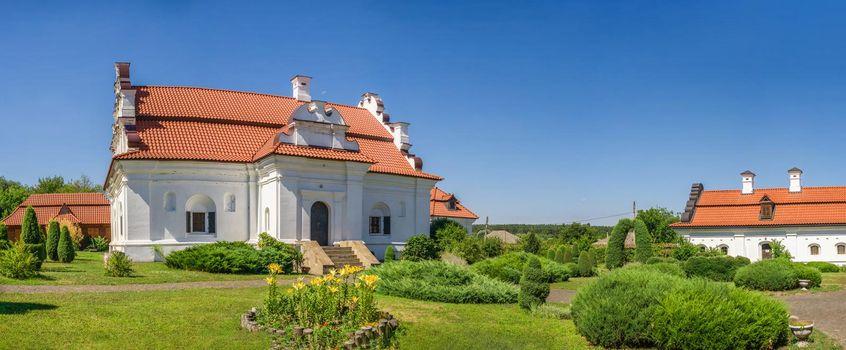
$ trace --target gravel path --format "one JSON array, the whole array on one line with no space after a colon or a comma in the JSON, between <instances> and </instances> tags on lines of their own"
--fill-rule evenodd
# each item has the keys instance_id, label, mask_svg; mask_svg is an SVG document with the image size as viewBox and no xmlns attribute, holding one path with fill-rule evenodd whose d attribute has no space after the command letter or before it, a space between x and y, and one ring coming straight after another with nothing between
<instances>
[{"instance_id":1,"label":"gravel path","mask_svg":"<svg viewBox=\"0 0 846 350\"><path fill-rule=\"evenodd\" d=\"M210 288L215 289L247 288L256 287L261 287L266 285L265 280L249 280L245 281L211 281L193 282L150 284L105 285L40 285L36 286L22 285L0 285L0 293L20 293L24 294L47 293L93 293L114 292L137 291L153 291ZM278 280L280 285L290 284L293 280Z\"/></svg>"},{"instance_id":2,"label":"gravel path","mask_svg":"<svg viewBox=\"0 0 846 350\"><path fill-rule=\"evenodd\" d=\"M551 289L548 297L547 298L547 302L565 303L569 303L573 296L576 294L576 290L555 289Z\"/></svg>"},{"instance_id":3,"label":"gravel path","mask_svg":"<svg viewBox=\"0 0 846 350\"><path fill-rule=\"evenodd\" d=\"M814 322L815 326L842 344L846 344L846 290L832 292L800 294L777 296L789 305L790 313L800 318L810 320Z\"/></svg>"}]
</instances>

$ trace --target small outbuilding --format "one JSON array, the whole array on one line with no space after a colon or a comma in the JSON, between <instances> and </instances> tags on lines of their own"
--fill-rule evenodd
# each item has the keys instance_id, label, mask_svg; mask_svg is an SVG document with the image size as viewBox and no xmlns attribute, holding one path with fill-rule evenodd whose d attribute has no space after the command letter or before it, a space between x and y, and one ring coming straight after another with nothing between
<instances>
[{"instance_id":1,"label":"small outbuilding","mask_svg":"<svg viewBox=\"0 0 846 350\"><path fill-rule=\"evenodd\" d=\"M520 238L517 236L507 231L503 230L495 230L485 235L485 238L490 239L498 239L506 244L516 244L520 243Z\"/></svg>"},{"instance_id":2,"label":"small outbuilding","mask_svg":"<svg viewBox=\"0 0 846 350\"><path fill-rule=\"evenodd\" d=\"M79 226L84 234L90 237L99 236L110 238L110 203L102 193L56 193L52 194L33 194L25 200L8 216L1 221L8 227L9 236L10 240L16 240L20 237L22 223L27 208L31 206L35 211L40 226L46 227L49 222L53 220L74 224Z\"/></svg>"}]
</instances>

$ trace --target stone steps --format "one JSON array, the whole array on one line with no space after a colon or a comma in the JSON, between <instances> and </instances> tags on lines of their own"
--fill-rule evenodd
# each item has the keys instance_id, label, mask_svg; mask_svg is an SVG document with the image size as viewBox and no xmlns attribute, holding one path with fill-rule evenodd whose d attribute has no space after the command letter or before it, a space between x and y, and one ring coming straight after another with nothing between
<instances>
[{"instance_id":1,"label":"stone steps","mask_svg":"<svg viewBox=\"0 0 846 350\"><path fill-rule=\"evenodd\" d=\"M356 256L353 251L351 247L337 247L334 246L330 247L322 247L327 256L331 259L336 268L341 268L346 265L355 266L364 266L361 262Z\"/></svg>"}]
</instances>

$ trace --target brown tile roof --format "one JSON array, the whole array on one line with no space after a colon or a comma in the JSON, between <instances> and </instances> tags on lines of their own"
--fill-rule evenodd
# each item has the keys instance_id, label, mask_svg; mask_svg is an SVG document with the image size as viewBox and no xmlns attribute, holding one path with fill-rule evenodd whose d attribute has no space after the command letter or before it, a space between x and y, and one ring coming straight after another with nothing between
<instances>
[{"instance_id":1,"label":"brown tile roof","mask_svg":"<svg viewBox=\"0 0 846 350\"><path fill-rule=\"evenodd\" d=\"M65 219L82 224L110 224L110 204L102 193L63 193L59 194L33 194L20 205L7 217L3 221L7 226L20 226L22 222L27 207L33 206L40 225L46 225L51 220ZM63 206L67 206L68 212L60 214Z\"/></svg>"},{"instance_id":2,"label":"brown tile roof","mask_svg":"<svg viewBox=\"0 0 846 350\"><path fill-rule=\"evenodd\" d=\"M448 207L448 201L453 198L455 198L453 194L447 193L437 187L433 187L430 193L430 216L435 217L446 217L459 218L478 219L478 216L461 204L461 202L456 199L456 209L451 211Z\"/></svg>"},{"instance_id":3,"label":"brown tile roof","mask_svg":"<svg viewBox=\"0 0 846 350\"><path fill-rule=\"evenodd\" d=\"M670 226L677 228L696 227L746 227L769 226L842 225L846 225L846 187L803 187L801 192L792 193L786 188L777 188L755 189L754 194L742 194L740 190L719 190L703 191L699 200L696 205L690 222L679 222ZM760 202L764 196L768 197L775 205L772 219L760 219Z\"/></svg>"},{"instance_id":4,"label":"brown tile roof","mask_svg":"<svg viewBox=\"0 0 846 350\"><path fill-rule=\"evenodd\" d=\"M350 128L347 134L349 139L358 143L360 147L359 152L273 143L274 136L281 132L286 132L290 117L295 108L305 103L293 98L255 93L184 87L136 86L136 99L137 130L142 144L138 150L116 155L114 159L194 160L232 162L252 162L271 154L275 154L324 159L371 163L370 172L393 174L439 180L440 177L415 170L393 143L392 135L365 109L338 104L326 103L339 111Z\"/></svg>"}]
</instances>

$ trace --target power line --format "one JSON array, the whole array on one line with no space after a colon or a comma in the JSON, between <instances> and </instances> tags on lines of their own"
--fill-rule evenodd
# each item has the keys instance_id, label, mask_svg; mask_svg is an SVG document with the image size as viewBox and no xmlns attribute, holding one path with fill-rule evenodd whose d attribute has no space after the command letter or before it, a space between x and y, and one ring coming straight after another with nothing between
<instances>
[{"instance_id":1,"label":"power line","mask_svg":"<svg viewBox=\"0 0 846 350\"><path fill-rule=\"evenodd\" d=\"M603 219L618 217L623 216L627 216L633 214L630 212L625 212L623 213L615 214L606 216L593 218L581 220L573 221L578 223L596 220Z\"/></svg>"}]
</instances>

